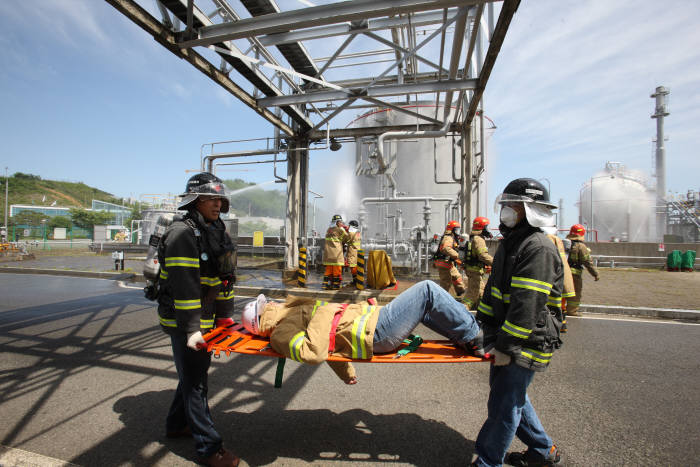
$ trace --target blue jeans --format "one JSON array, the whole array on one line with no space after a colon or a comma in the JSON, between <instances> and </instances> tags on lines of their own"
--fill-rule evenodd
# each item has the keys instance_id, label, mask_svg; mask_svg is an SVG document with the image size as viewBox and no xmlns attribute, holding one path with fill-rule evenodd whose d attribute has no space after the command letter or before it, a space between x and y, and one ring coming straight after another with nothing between
<instances>
[{"instance_id":1,"label":"blue jeans","mask_svg":"<svg viewBox=\"0 0 700 467\"><path fill-rule=\"evenodd\" d=\"M201 350L196 351L187 347L185 333L178 333L171 336L173 355L178 375L179 381L166 421L166 432L180 431L189 426L196 444L196 452L201 458L206 458L217 452L222 446L222 439L215 429L208 404L207 394L208 390L208 379L207 375L211 360L211 353Z\"/></svg>"},{"instance_id":2,"label":"blue jeans","mask_svg":"<svg viewBox=\"0 0 700 467\"><path fill-rule=\"evenodd\" d=\"M512 363L506 366L491 366L490 375L490 391L488 403L488 417L481 429L476 440L476 452L479 457L475 465L487 467L502 465L508 449L516 435L527 446L529 451L534 451L543 456L547 456L552 445L552 441L545 431L527 395L527 389L535 372Z\"/></svg>"},{"instance_id":3,"label":"blue jeans","mask_svg":"<svg viewBox=\"0 0 700 467\"><path fill-rule=\"evenodd\" d=\"M412 331L421 322L429 328L447 338L458 346L464 346L476 336L479 331L479 327L475 319L466 309L464 305L458 302L447 292L433 281L425 280L414 285L399 295L380 311L374 336L373 345L374 353L384 353L394 351Z\"/></svg>"}]
</instances>

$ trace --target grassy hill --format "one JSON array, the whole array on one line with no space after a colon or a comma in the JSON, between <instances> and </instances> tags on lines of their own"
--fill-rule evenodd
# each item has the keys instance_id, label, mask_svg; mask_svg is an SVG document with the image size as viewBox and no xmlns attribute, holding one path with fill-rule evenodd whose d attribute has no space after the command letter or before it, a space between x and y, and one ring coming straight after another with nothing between
<instances>
[{"instance_id":1,"label":"grassy hill","mask_svg":"<svg viewBox=\"0 0 700 467\"><path fill-rule=\"evenodd\" d=\"M91 208L91 200L96 199L121 205L121 200L108 193L80 182L71 182L44 180L40 176L17 172L9 178L9 198L8 205L15 204L22 204L42 206L50 206L54 201L56 206L65 207ZM4 207L5 199L5 181L3 177L0 182L0 206Z\"/></svg>"}]
</instances>

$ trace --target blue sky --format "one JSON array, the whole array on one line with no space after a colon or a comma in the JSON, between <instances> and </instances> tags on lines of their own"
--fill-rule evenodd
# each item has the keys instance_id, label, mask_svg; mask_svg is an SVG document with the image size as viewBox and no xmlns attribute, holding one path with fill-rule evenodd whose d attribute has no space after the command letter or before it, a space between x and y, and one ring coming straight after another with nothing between
<instances>
[{"instance_id":1,"label":"blue sky","mask_svg":"<svg viewBox=\"0 0 700 467\"><path fill-rule=\"evenodd\" d=\"M105 2L82 0L27 0L20 2L0 2L0 137L0 171L33 173L49 179L80 181L123 197L181 192L190 170L198 169L202 143L273 135L270 125L187 63L175 57ZM700 2L674 1L614 1L524 0L516 14L487 87L485 112L498 126L489 140L489 204L510 179L525 176L550 180L553 199L564 198L566 224L577 222L576 202L581 185L612 160L651 175L655 127L651 94L659 84L670 88L670 116L666 119L667 149L667 188L677 192L699 189L700 160L694 151L700 146L700 39L695 18L700 17ZM312 176L326 178L328 162L339 153L319 151L311 153ZM271 167L245 172L221 172L222 177L241 177L260 184L273 179ZM153 12L153 2L144 0L141 4ZM312 179L311 189L321 192ZM489 208L488 217L497 217Z\"/></svg>"}]
</instances>

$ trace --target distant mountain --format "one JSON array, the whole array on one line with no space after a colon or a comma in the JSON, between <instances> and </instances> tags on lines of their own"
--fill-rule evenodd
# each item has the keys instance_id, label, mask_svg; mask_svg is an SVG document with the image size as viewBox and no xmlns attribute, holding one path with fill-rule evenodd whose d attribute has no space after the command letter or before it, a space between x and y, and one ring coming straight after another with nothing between
<instances>
[{"instance_id":1,"label":"distant mountain","mask_svg":"<svg viewBox=\"0 0 700 467\"><path fill-rule=\"evenodd\" d=\"M44 180L40 176L18 172L9 178L9 198L8 205L15 204L21 204L43 206L52 206L90 208L93 199L104 201L117 204L122 204L122 200L111 194L89 186L81 182L72 182ZM0 206L4 206L5 200L5 179L0 177Z\"/></svg>"}]
</instances>

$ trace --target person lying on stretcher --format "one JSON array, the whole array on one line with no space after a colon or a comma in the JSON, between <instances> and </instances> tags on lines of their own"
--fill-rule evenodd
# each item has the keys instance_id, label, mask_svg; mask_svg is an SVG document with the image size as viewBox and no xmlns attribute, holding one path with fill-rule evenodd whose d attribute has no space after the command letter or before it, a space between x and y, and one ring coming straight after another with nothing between
<instances>
[{"instance_id":1,"label":"person lying on stretcher","mask_svg":"<svg viewBox=\"0 0 700 467\"><path fill-rule=\"evenodd\" d=\"M285 303L268 302L263 294L245 306L242 316L242 324L251 333L262 336L269 336L271 347L277 352L296 361L311 364L318 364L326 360L330 353L353 359L371 359L373 354L388 353L397 349L419 323L447 338L456 346L475 356L484 356L483 335L474 317L446 291L432 281L426 280L414 285L399 295L384 307L370 305L366 302L359 304L327 303L311 299L290 297ZM358 380L353 366L350 362L328 361L329 365L346 384L356 384Z\"/></svg>"}]
</instances>

